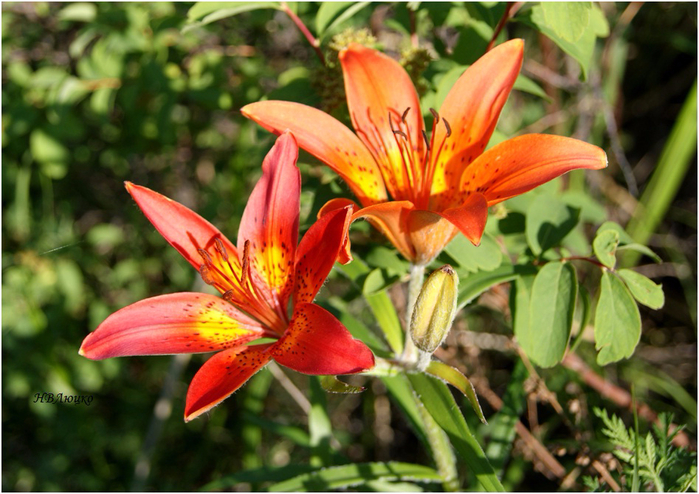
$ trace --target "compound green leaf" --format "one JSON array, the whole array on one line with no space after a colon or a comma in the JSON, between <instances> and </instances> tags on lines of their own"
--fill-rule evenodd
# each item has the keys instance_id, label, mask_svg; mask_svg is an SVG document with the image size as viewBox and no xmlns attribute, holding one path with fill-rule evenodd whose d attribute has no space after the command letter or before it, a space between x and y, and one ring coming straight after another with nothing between
<instances>
[{"instance_id":1,"label":"compound green leaf","mask_svg":"<svg viewBox=\"0 0 699 494\"><path fill-rule=\"evenodd\" d=\"M590 23L590 12L593 5L589 2L542 2L541 7L547 24L561 38L572 43L577 42L582 36Z\"/></svg>"},{"instance_id":2,"label":"compound green leaf","mask_svg":"<svg viewBox=\"0 0 699 494\"><path fill-rule=\"evenodd\" d=\"M543 267L535 278L532 286L529 315L528 335L520 342L525 352L532 361L542 367L552 367L561 361L565 353L571 331L577 294L577 282L575 270L569 263L551 262Z\"/></svg>"},{"instance_id":3,"label":"compound green leaf","mask_svg":"<svg viewBox=\"0 0 699 494\"><path fill-rule=\"evenodd\" d=\"M603 264L610 269L614 269L616 262L616 250L619 244L619 235L617 231L613 230L598 231L598 232L593 242L593 250L598 260Z\"/></svg>"},{"instance_id":4,"label":"compound green leaf","mask_svg":"<svg viewBox=\"0 0 699 494\"><path fill-rule=\"evenodd\" d=\"M598 365L605 365L631 356L640 339L641 325L641 319L635 300L624 284L614 275L606 270L602 272L600 295L595 314L594 330L595 338L595 345L599 352L597 359Z\"/></svg>"},{"instance_id":5,"label":"compound green leaf","mask_svg":"<svg viewBox=\"0 0 699 494\"><path fill-rule=\"evenodd\" d=\"M525 224L525 232L528 244L534 254L538 256L560 243L567 234L571 232L578 222L580 210L567 205L549 194L540 194L534 198L528 209Z\"/></svg>"},{"instance_id":6,"label":"compound green leaf","mask_svg":"<svg viewBox=\"0 0 699 494\"><path fill-rule=\"evenodd\" d=\"M622 269L616 272L624 281L631 293L638 302L651 308L656 310L662 308L664 304L664 293L661 285L655 283L645 276L630 269Z\"/></svg>"}]
</instances>

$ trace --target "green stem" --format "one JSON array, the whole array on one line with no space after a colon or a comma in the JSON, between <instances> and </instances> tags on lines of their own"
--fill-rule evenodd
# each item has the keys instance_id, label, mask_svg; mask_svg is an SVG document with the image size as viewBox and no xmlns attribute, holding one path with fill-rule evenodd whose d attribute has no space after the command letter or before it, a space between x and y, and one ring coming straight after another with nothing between
<instances>
[{"instance_id":1,"label":"green stem","mask_svg":"<svg viewBox=\"0 0 699 494\"><path fill-rule=\"evenodd\" d=\"M418 296L422 288L424 280L425 269L425 265L419 265L411 264L410 269L410 278L408 286L408 301L406 309L406 320L405 343L402 360L408 362L416 362L417 358L417 350L410 335L410 326L414 307Z\"/></svg>"}]
</instances>

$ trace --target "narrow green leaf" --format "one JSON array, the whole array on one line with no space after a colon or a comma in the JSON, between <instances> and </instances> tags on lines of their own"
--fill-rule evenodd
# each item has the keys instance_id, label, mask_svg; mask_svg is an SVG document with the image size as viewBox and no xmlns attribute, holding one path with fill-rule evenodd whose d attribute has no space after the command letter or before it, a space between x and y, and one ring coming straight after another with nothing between
<instances>
[{"instance_id":1,"label":"narrow green leaf","mask_svg":"<svg viewBox=\"0 0 699 494\"><path fill-rule=\"evenodd\" d=\"M319 38L323 39L337 27L347 20L354 16L358 12L366 7L372 3L370 2L357 2L348 8L342 13L323 31L322 35L319 33Z\"/></svg>"},{"instance_id":2,"label":"narrow green leaf","mask_svg":"<svg viewBox=\"0 0 699 494\"><path fill-rule=\"evenodd\" d=\"M495 469L501 472L506 463L516 436L516 424L524 410L526 399L524 383L528 376L528 372L521 359L518 359L512 372L503 400L503 406L491 419L485 431L491 431L489 441L485 451L487 457ZM502 472L498 476L502 479Z\"/></svg>"},{"instance_id":3,"label":"narrow green leaf","mask_svg":"<svg viewBox=\"0 0 699 494\"><path fill-rule=\"evenodd\" d=\"M352 464L327 468L298 476L271 486L269 490L274 492L305 491L326 491L346 488L363 484L373 480L386 480L424 482L441 482L441 476L432 468L420 465L396 462L389 462L385 463L368 463Z\"/></svg>"},{"instance_id":4,"label":"narrow green leaf","mask_svg":"<svg viewBox=\"0 0 699 494\"><path fill-rule=\"evenodd\" d=\"M290 464L285 466L276 468L265 467L241 471L223 477L204 486L201 490L206 491L220 491L230 489L243 482L251 483L272 482L277 482L286 480L314 470L314 467L307 465Z\"/></svg>"},{"instance_id":5,"label":"narrow green leaf","mask_svg":"<svg viewBox=\"0 0 699 494\"><path fill-rule=\"evenodd\" d=\"M469 303L492 286L512 280L521 275L536 273L536 268L530 265L504 265L492 271L486 272L481 272L464 276L460 275L459 296L457 304L457 311Z\"/></svg>"},{"instance_id":6,"label":"narrow green leaf","mask_svg":"<svg viewBox=\"0 0 699 494\"><path fill-rule=\"evenodd\" d=\"M371 271L366 277L362 288L363 294L368 295L374 294L386 289L399 280L399 275L391 275L387 270L376 268Z\"/></svg>"},{"instance_id":7,"label":"narrow green leaf","mask_svg":"<svg viewBox=\"0 0 699 494\"><path fill-rule=\"evenodd\" d=\"M530 328L530 313L532 288L536 273L534 268L532 273L516 277L512 284L510 294L510 306L514 333L520 346L525 349L534 347L537 343L534 338L535 334Z\"/></svg>"},{"instance_id":8,"label":"narrow green leaf","mask_svg":"<svg viewBox=\"0 0 699 494\"><path fill-rule=\"evenodd\" d=\"M326 376L319 376L321 386L325 391L330 393L351 394L355 394L363 392L365 389L364 387L351 385L341 381L336 376L328 375Z\"/></svg>"},{"instance_id":9,"label":"narrow green leaf","mask_svg":"<svg viewBox=\"0 0 699 494\"><path fill-rule=\"evenodd\" d=\"M486 234L482 237L480 246L475 246L462 235L456 235L452 241L445 247L444 251L458 264L460 268L473 272L482 271L491 271L497 268L501 265L503 256L500 247L490 235Z\"/></svg>"},{"instance_id":10,"label":"narrow green leaf","mask_svg":"<svg viewBox=\"0 0 699 494\"><path fill-rule=\"evenodd\" d=\"M218 3L198 2L192 7L188 13L188 19L182 31L184 33L192 29L206 25L245 12L262 9L280 9L280 2L224 2Z\"/></svg>"},{"instance_id":11,"label":"narrow green leaf","mask_svg":"<svg viewBox=\"0 0 699 494\"><path fill-rule=\"evenodd\" d=\"M365 295L365 300L370 307L391 349L397 354L401 354L403 350L404 340L403 331L395 307L385 291L381 291L374 293ZM358 284L360 279L371 271L360 259L355 258L352 262L345 265L340 265L336 264L338 271L346 276L361 288Z\"/></svg>"},{"instance_id":12,"label":"narrow green leaf","mask_svg":"<svg viewBox=\"0 0 699 494\"><path fill-rule=\"evenodd\" d=\"M469 379L458 370L440 361L432 360L425 371L429 374L440 379L453 386L460 391L466 396L479 419L483 424L488 424L484 416L474 388Z\"/></svg>"},{"instance_id":13,"label":"narrow green leaf","mask_svg":"<svg viewBox=\"0 0 699 494\"><path fill-rule=\"evenodd\" d=\"M637 208L637 212L629 223L628 230L631 236L639 243L645 244L664 218L692 164L696 162L693 158L697 148L697 85L695 80L676 121L648 185L640 198L641 207ZM629 255L625 260L626 266L634 265L638 259L638 255Z\"/></svg>"},{"instance_id":14,"label":"narrow green leaf","mask_svg":"<svg viewBox=\"0 0 699 494\"><path fill-rule=\"evenodd\" d=\"M599 230L593 242L593 250L598 260L603 264L610 269L614 269L616 262L616 258L615 254L619 243L619 236L618 232L610 229L602 231Z\"/></svg>"},{"instance_id":15,"label":"narrow green leaf","mask_svg":"<svg viewBox=\"0 0 699 494\"><path fill-rule=\"evenodd\" d=\"M331 463L332 449L330 444L332 437L332 425L327 410L326 395L321 386L319 378L315 376L310 376L310 394L311 408L308 415L308 421L311 449L311 457L310 461L311 465L316 467L327 466Z\"/></svg>"},{"instance_id":16,"label":"narrow green leaf","mask_svg":"<svg viewBox=\"0 0 699 494\"><path fill-rule=\"evenodd\" d=\"M407 272L410 264L401 258L394 249L390 249L384 246L376 246L369 251L369 252L363 260L370 266L386 269L390 274L400 275L401 276Z\"/></svg>"},{"instance_id":17,"label":"narrow green leaf","mask_svg":"<svg viewBox=\"0 0 699 494\"><path fill-rule=\"evenodd\" d=\"M448 387L441 381L422 373L408 374L408 377L414 390L431 415L447 434L457 452L466 463L469 470L480 483L483 489L490 492L504 491L502 486L476 438L471 433L465 420Z\"/></svg>"},{"instance_id":18,"label":"narrow green leaf","mask_svg":"<svg viewBox=\"0 0 699 494\"><path fill-rule=\"evenodd\" d=\"M631 293L638 302L656 310L662 308L664 304L664 293L661 285L655 283L645 276L630 269L620 269L617 273L625 282Z\"/></svg>"},{"instance_id":19,"label":"narrow green leaf","mask_svg":"<svg viewBox=\"0 0 699 494\"><path fill-rule=\"evenodd\" d=\"M309 434L304 430L298 427L279 423L260 417L257 412L253 412L245 409L242 413L244 420L273 433L286 438L298 445L305 448L310 448L311 444ZM261 458L258 450L254 453L259 464L261 465ZM254 467L248 467L249 469Z\"/></svg>"},{"instance_id":20,"label":"narrow green leaf","mask_svg":"<svg viewBox=\"0 0 699 494\"><path fill-rule=\"evenodd\" d=\"M590 21L590 12L592 8L591 2L544 2L540 3L546 23L560 37L572 43L577 42L582 36L589 25Z\"/></svg>"},{"instance_id":21,"label":"narrow green leaf","mask_svg":"<svg viewBox=\"0 0 699 494\"><path fill-rule=\"evenodd\" d=\"M598 365L605 365L631 356L640 338L641 326L641 320L637 305L631 294L624 284L615 276L607 271L603 271L601 281L601 288L595 316L594 330L595 334L595 345L599 352L597 359Z\"/></svg>"},{"instance_id":22,"label":"narrow green leaf","mask_svg":"<svg viewBox=\"0 0 699 494\"><path fill-rule=\"evenodd\" d=\"M520 74L515 81L513 89L522 91L542 98L548 101L551 101L551 99L541 87L531 79L521 74Z\"/></svg>"},{"instance_id":23,"label":"narrow green leaf","mask_svg":"<svg viewBox=\"0 0 699 494\"><path fill-rule=\"evenodd\" d=\"M264 400L267 394L273 378L271 372L267 369L263 369L254 376L243 390L243 396L242 401L243 409L252 416L256 416L262 413L264 406ZM244 469L249 469L261 467L263 465L259 454L259 449L262 438L260 424L245 419L242 424L241 439L243 452L242 459ZM251 417L243 417L247 419Z\"/></svg>"},{"instance_id":24,"label":"narrow green leaf","mask_svg":"<svg viewBox=\"0 0 699 494\"><path fill-rule=\"evenodd\" d=\"M402 411L405 416L412 427L417 436L426 447L429 447L425 425L415 402L414 394L405 372L401 371L398 375L387 377L380 377L386 387L390 396Z\"/></svg>"},{"instance_id":25,"label":"narrow green leaf","mask_svg":"<svg viewBox=\"0 0 699 494\"><path fill-rule=\"evenodd\" d=\"M525 231L528 243L533 253L538 256L561 242L566 235L572 231L579 221L579 210L568 205L549 194L540 194L534 198L527 211Z\"/></svg>"},{"instance_id":26,"label":"narrow green leaf","mask_svg":"<svg viewBox=\"0 0 699 494\"><path fill-rule=\"evenodd\" d=\"M316 15L315 23L317 36L321 37L325 29L332 21L336 17L343 11L354 4L356 2L323 2L320 6Z\"/></svg>"},{"instance_id":27,"label":"narrow green leaf","mask_svg":"<svg viewBox=\"0 0 699 494\"><path fill-rule=\"evenodd\" d=\"M522 341L524 350L531 360L542 367L552 367L561 361L565 352L571 332L577 294L577 282L575 270L569 263L550 262L541 269L534 280L531 293L529 330L533 333Z\"/></svg>"}]
</instances>

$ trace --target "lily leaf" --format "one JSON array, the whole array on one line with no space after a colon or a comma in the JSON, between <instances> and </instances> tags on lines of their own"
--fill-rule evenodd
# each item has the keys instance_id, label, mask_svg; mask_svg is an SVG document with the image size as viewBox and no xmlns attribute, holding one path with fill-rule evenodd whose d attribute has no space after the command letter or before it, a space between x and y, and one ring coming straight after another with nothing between
<instances>
[{"instance_id":1,"label":"lily leaf","mask_svg":"<svg viewBox=\"0 0 699 494\"><path fill-rule=\"evenodd\" d=\"M484 416L474 388L470 380L457 369L442 362L432 360L425 371L429 374L441 379L455 387L465 395L482 423L488 424Z\"/></svg>"},{"instance_id":2,"label":"lily leaf","mask_svg":"<svg viewBox=\"0 0 699 494\"><path fill-rule=\"evenodd\" d=\"M337 376L320 376L320 382L321 386L326 392L344 394L357 394L362 392L366 389L364 387L351 385L343 382L338 379Z\"/></svg>"}]
</instances>

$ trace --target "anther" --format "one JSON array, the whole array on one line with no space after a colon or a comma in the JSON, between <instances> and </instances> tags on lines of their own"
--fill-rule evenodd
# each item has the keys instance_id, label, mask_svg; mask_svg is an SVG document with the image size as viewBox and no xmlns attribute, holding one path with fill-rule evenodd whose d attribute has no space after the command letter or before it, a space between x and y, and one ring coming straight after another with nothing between
<instances>
[{"instance_id":1,"label":"anther","mask_svg":"<svg viewBox=\"0 0 699 494\"><path fill-rule=\"evenodd\" d=\"M443 119L444 124L447 132L446 137L450 137L451 135L451 128L447 120L445 119Z\"/></svg>"},{"instance_id":2,"label":"anther","mask_svg":"<svg viewBox=\"0 0 699 494\"><path fill-rule=\"evenodd\" d=\"M206 264L202 264L200 267L199 271L203 281L208 285L213 285L214 283L214 278L209 268Z\"/></svg>"},{"instance_id":3,"label":"anther","mask_svg":"<svg viewBox=\"0 0 699 494\"><path fill-rule=\"evenodd\" d=\"M409 107L408 106L404 112L401 117L401 121L404 123L406 123L406 118L411 108Z\"/></svg>"},{"instance_id":4,"label":"anther","mask_svg":"<svg viewBox=\"0 0 699 494\"><path fill-rule=\"evenodd\" d=\"M212 266L213 264L211 257L208 252L202 249L198 249L197 251L204 261L207 266Z\"/></svg>"},{"instance_id":5,"label":"anther","mask_svg":"<svg viewBox=\"0 0 699 494\"><path fill-rule=\"evenodd\" d=\"M241 284L244 288L247 279L249 268L249 250L250 240L246 240L244 244L243 255L243 261L241 277Z\"/></svg>"},{"instance_id":6,"label":"anther","mask_svg":"<svg viewBox=\"0 0 699 494\"><path fill-rule=\"evenodd\" d=\"M407 139L407 135L403 132L400 130L394 128L393 120L392 120L390 112L389 113L388 118L391 131L396 135L400 135L404 138Z\"/></svg>"},{"instance_id":7,"label":"anther","mask_svg":"<svg viewBox=\"0 0 699 494\"><path fill-rule=\"evenodd\" d=\"M429 109L435 119L435 125L439 123L440 118L438 113L437 112L437 111L432 108Z\"/></svg>"},{"instance_id":8,"label":"anther","mask_svg":"<svg viewBox=\"0 0 699 494\"><path fill-rule=\"evenodd\" d=\"M232 303L233 301L234 295L233 290L227 290L222 296L223 299L227 301Z\"/></svg>"},{"instance_id":9,"label":"anther","mask_svg":"<svg viewBox=\"0 0 699 494\"><path fill-rule=\"evenodd\" d=\"M430 144L425 130L423 128L422 132L423 138L425 142L427 150L428 151L430 151Z\"/></svg>"},{"instance_id":10,"label":"anther","mask_svg":"<svg viewBox=\"0 0 699 494\"><path fill-rule=\"evenodd\" d=\"M215 248L226 262L230 261L229 260L228 254L226 249L223 243L220 239L220 238L216 237L215 240Z\"/></svg>"}]
</instances>

